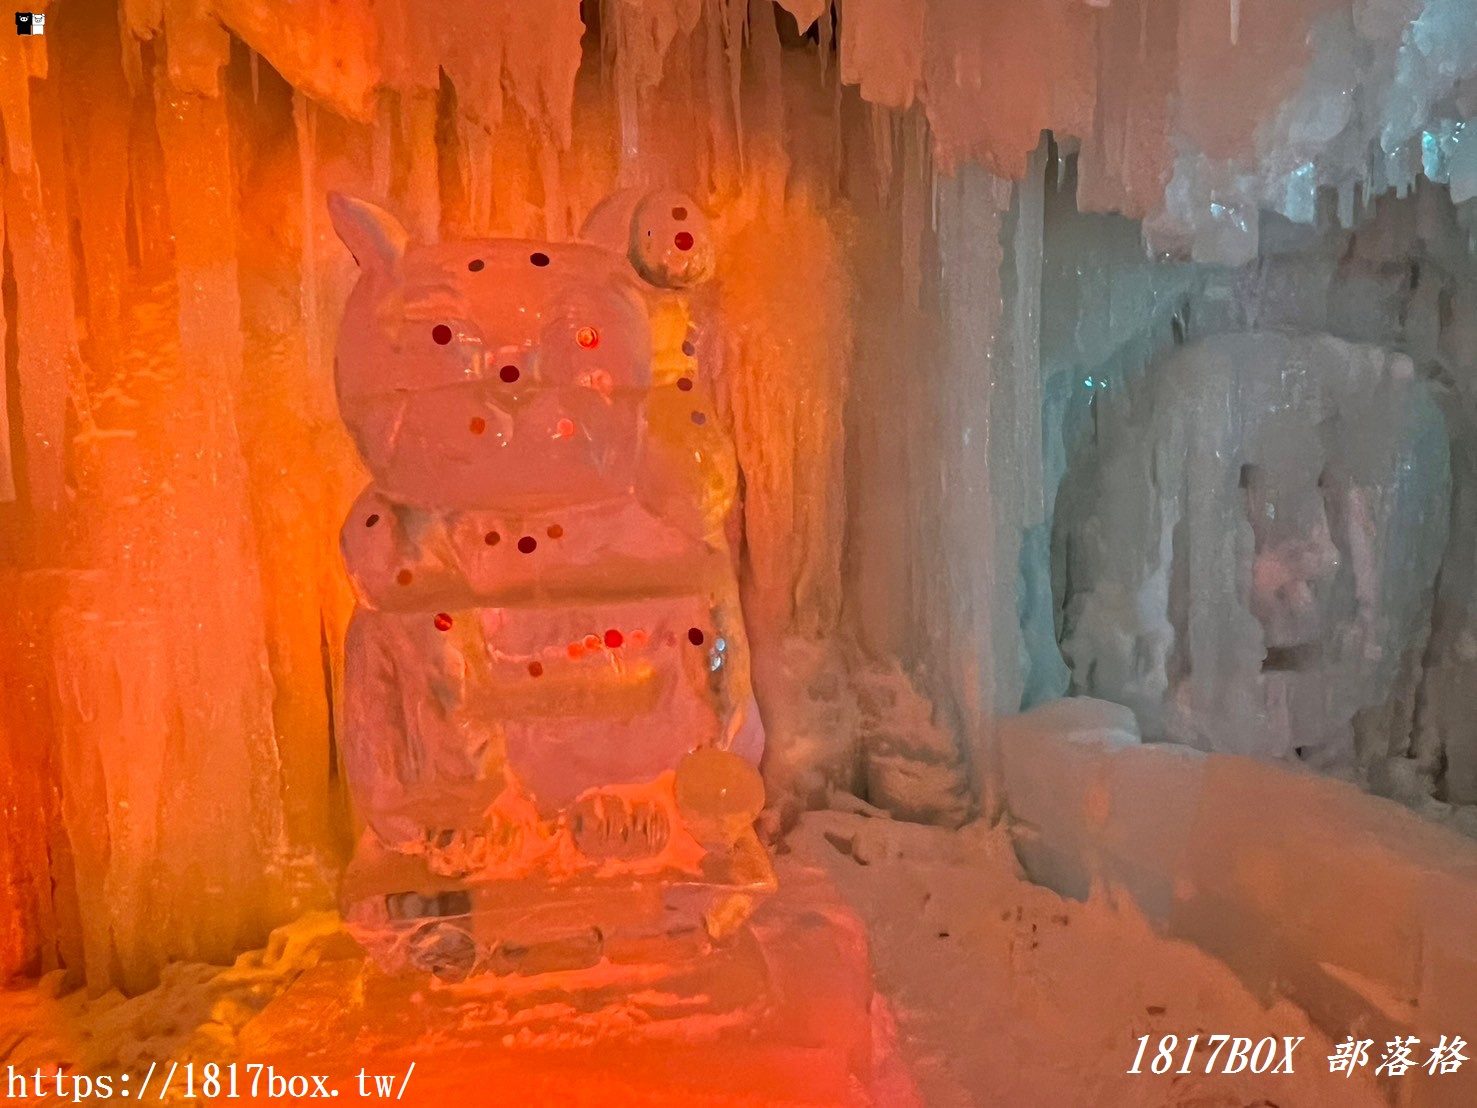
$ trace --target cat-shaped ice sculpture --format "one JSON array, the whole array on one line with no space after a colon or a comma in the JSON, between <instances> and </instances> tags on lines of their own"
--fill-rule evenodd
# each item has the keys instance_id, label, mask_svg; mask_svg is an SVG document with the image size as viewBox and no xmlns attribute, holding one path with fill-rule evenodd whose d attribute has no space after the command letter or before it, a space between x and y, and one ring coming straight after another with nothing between
<instances>
[{"instance_id":1,"label":"cat-shaped ice sculpture","mask_svg":"<svg viewBox=\"0 0 1477 1108\"><path fill-rule=\"evenodd\" d=\"M735 463L701 373L688 288L706 279L714 262L708 227L695 202L676 193L619 194L596 210L580 243L490 239L419 246L385 209L336 194L328 198L334 225L362 271L345 309L335 365L340 410L373 477L343 527L342 550L359 602L348 636L344 764L362 834L344 885L345 920L385 968L421 968L455 980L472 973L581 968L672 936L700 946L731 931L774 878L751 824L764 802L756 764L763 742L749 687L747 651L725 525L736 486Z\"/></svg>"}]
</instances>

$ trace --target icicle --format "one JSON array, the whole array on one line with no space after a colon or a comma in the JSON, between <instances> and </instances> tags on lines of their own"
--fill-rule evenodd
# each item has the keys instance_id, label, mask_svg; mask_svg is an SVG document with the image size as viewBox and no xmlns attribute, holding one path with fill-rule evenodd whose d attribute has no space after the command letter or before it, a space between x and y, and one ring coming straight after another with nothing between
<instances>
[{"instance_id":1,"label":"icicle","mask_svg":"<svg viewBox=\"0 0 1477 1108\"><path fill-rule=\"evenodd\" d=\"M881 206L886 206L891 190L894 161L894 132L891 110L879 105L867 104L870 128L873 180L875 192Z\"/></svg>"},{"instance_id":2,"label":"icicle","mask_svg":"<svg viewBox=\"0 0 1477 1108\"><path fill-rule=\"evenodd\" d=\"M724 42L729 72L729 94L733 115L740 174L744 174L746 162L741 88L742 80L743 45L747 24L748 0L719 0L727 6Z\"/></svg>"},{"instance_id":3,"label":"icicle","mask_svg":"<svg viewBox=\"0 0 1477 1108\"><path fill-rule=\"evenodd\" d=\"M13 460L7 397L8 389L0 388L0 503L9 503L16 499L16 488L14 483ZM7 335L8 321L0 304L0 349L2 349ZM0 189L0 239L5 233L4 193Z\"/></svg>"},{"instance_id":4,"label":"icicle","mask_svg":"<svg viewBox=\"0 0 1477 1108\"><path fill-rule=\"evenodd\" d=\"M465 159L468 200L467 210L468 230L474 236L491 234L493 155L491 136L486 127L458 112L457 126Z\"/></svg>"},{"instance_id":5,"label":"icicle","mask_svg":"<svg viewBox=\"0 0 1477 1108\"><path fill-rule=\"evenodd\" d=\"M818 56L821 81L824 86L828 74L832 40L832 4L827 0L817 18L816 23L818 34Z\"/></svg>"},{"instance_id":6,"label":"icicle","mask_svg":"<svg viewBox=\"0 0 1477 1108\"><path fill-rule=\"evenodd\" d=\"M545 138L539 140L538 161L544 199L544 221L546 238L556 241L566 239L571 231L569 213L565 201L558 153L552 142Z\"/></svg>"},{"instance_id":7,"label":"icicle","mask_svg":"<svg viewBox=\"0 0 1477 1108\"><path fill-rule=\"evenodd\" d=\"M374 194L377 198L388 199L393 178L393 138L395 130L395 105L397 94L388 88L379 91L376 122L372 131L371 172Z\"/></svg>"},{"instance_id":8,"label":"icicle","mask_svg":"<svg viewBox=\"0 0 1477 1108\"><path fill-rule=\"evenodd\" d=\"M316 113L313 104L300 90L295 89L293 95L293 115L298 148L301 194L301 279L300 288L307 357L310 374L316 376L321 370L321 338L318 314L318 267L317 262L318 232L317 209L320 201L316 184Z\"/></svg>"},{"instance_id":9,"label":"icicle","mask_svg":"<svg viewBox=\"0 0 1477 1108\"><path fill-rule=\"evenodd\" d=\"M623 187L632 187L639 184L640 135L639 104L636 69L631 53L629 18L626 5L616 4L616 73L617 107L620 136L620 166L618 180Z\"/></svg>"},{"instance_id":10,"label":"icicle","mask_svg":"<svg viewBox=\"0 0 1477 1108\"><path fill-rule=\"evenodd\" d=\"M725 54L725 11L722 0L705 0L704 22L705 42L706 117L710 143L713 153L711 177L707 185L716 191L723 191L732 183L728 175L740 171L740 160L735 129L737 122L730 93L729 79L730 73Z\"/></svg>"},{"instance_id":11,"label":"icicle","mask_svg":"<svg viewBox=\"0 0 1477 1108\"><path fill-rule=\"evenodd\" d=\"M1238 45L1241 13L1241 0L1229 0L1230 12L1230 41L1232 46Z\"/></svg>"}]
</instances>

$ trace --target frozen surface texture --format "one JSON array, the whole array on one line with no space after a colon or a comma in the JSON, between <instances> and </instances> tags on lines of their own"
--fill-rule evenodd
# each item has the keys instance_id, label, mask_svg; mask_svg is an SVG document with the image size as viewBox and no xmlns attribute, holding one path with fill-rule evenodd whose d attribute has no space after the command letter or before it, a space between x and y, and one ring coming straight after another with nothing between
<instances>
[{"instance_id":1,"label":"frozen surface texture","mask_svg":"<svg viewBox=\"0 0 1477 1108\"><path fill-rule=\"evenodd\" d=\"M1340 1040L1356 1025L1378 1044L1401 1034L1433 1046L1454 1014L1477 1007L1477 966L1470 939L1470 918L1477 901L1477 845L1391 802L1301 768L1230 755L1203 754L1178 744L1140 743L1121 727L1122 707L1075 697L1015 717L1002 725L1003 789L1017 854L1031 878L1073 899L1131 905L1158 934L1190 943L1221 960L1259 1001L1291 1000L1331 1039ZM1412 1106L1468 1104L1477 1090L1477 1076L1462 1070L1401 1089ZM1321 1094L1307 1103L1343 1103L1338 1094ZM1136 966L1161 965L1158 957L1145 957Z\"/></svg>"},{"instance_id":2,"label":"frozen surface texture","mask_svg":"<svg viewBox=\"0 0 1477 1108\"><path fill-rule=\"evenodd\" d=\"M335 363L339 406L374 479L343 525L343 553L360 605L348 633L344 756L355 813L366 825L344 891L347 919L389 969L406 964L457 979L477 970L533 972L640 960L647 948L619 944L678 935L686 948L729 936L773 879L751 825L765 801L756 766L764 743L749 687L747 645L725 525L734 497L734 466L696 350L700 333L686 291L712 272L711 232L692 198L670 192L638 199L610 233L597 210L593 236L617 234L620 251L597 244L480 239L419 246L386 210L337 194L329 198L335 225L363 273L347 304Z\"/></svg>"},{"instance_id":3,"label":"frozen surface texture","mask_svg":"<svg viewBox=\"0 0 1477 1108\"><path fill-rule=\"evenodd\" d=\"M1328 1074L1326 1058L1346 1031L1318 1028L1295 1004L1250 989L1224 965L1189 943L1165 938L1131 902L1096 896L1082 904L1022 880L1007 834L975 823L958 832L841 812L808 813L790 840L796 859L824 871L868 929L878 990L895 1014L897 1050L929 1108L974 1108L983 1104L1179 1108L1194 1105L1355 1105L1373 1108L1385 1102L1366 1072L1351 1078ZM1183 1056L1185 1027L1208 1028L1214 1024L1243 1037L1299 1037L1294 1074L1128 1074L1141 1037L1174 1034ZM1439 1097L1464 1090L1437 1076L1424 1083L1412 1104L1460 1104ZM1196 1058L1209 1058L1203 1038ZM1034 737L1051 741L1045 726Z\"/></svg>"},{"instance_id":4,"label":"frozen surface texture","mask_svg":"<svg viewBox=\"0 0 1477 1108\"><path fill-rule=\"evenodd\" d=\"M344 1100L358 1097L360 1072L397 1074L390 1098L409 1106L488 1103L490 1087L498 1102L591 1106L618 1104L768 1108L785 1105L837 1108L918 1108L923 1103L896 1052L890 1008L874 989L864 924L817 868L780 860L781 890L758 909L751 934L716 958L706 959L676 981L656 979L647 967L609 971L593 986L568 973L526 978L480 978L457 985L377 972L331 912L311 913L273 932L265 948L244 952L229 967L184 963L168 968L160 985L142 995L59 993L59 972L30 988L0 991L0 1040L16 1070L110 1078L115 1097L127 1073L135 1090L152 1063L157 1084L176 1062L179 1088L192 1061L198 1089L204 1065L238 1063L238 1103L271 1103L265 1075L253 1096L246 1065L272 1065L278 1074L319 1074ZM755 1006L753 982L767 977L772 986Z\"/></svg>"},{"instance_id":5,"label":"frozen surface texture","mask_svg":"<svg viewBox=\"0 0 1477 1108\"><path fill-rule=\"evenodd\" d=\"M1063 586L1061 642L1076 690L1133 707L1148 739L1169 738L1209 750L1292 758L1352 773L1357 763L1355 716L1392 698L1405 665L1425 649L1433 584L1446 538L1450 475L1444 423L1428 386L1415 378L1409 357L1322 336L1269 333L1214 336L1182 347L1099 412L1097 441L1069 475L1056 516Z\"/></svg>"},{"instance_id":6,"label":"frozen surface texture","mask_svg":"<svg viewBox=\"0 0 1477 1108\"><path fill-rule=\"evenodd\" d=\"M1059 477L1111 397L1164 347L1219 331L1288 327L1406 352L1435 393L1452 440L1452 511L1424 656L1352 724L1369 784L1433 813L1477 801L1477 607L1473 226L1473 0L909 0L788 0L455 0L426 11L403 0L79 3L59 9L56 34L0 39L6 257L0 485L0 652L0 779L19 817L0 826L0 973L39 973L64 964L95 987L147 988L171 959L225 958L310 907L326 905L347 855L345 649L356 586L381 598L381 651L460 650L459 636L492 634L475 588L557 592L575 575L606 590L583 611L602 635L628 616L621 583L643 590L705 522L693 496L645 483L686 469L650 462L681 435L606 458L539 435L490 400L501 379L460 385L476 412L364 391L349 405L360 433L403 415L403 439L369 453L384 528L351 585L334 537L367 478L333 396L333 332L359 270L336 240L322 197L340 189L395 210L415 243L524 239L551 256L588 258L596 242L634 265L654 333L667 333L650 306L722 257L687 309L702 324L690 356L676 333L652 342L657 396L694 356L737 465L735 506L722 527L738 573L768 741L763 767L771 805L784 815L849 794L898 814L950 823L999 810L997 720L1068 689L1056 635L1050 546ZM516 434L547 484L522 506L477 504L475 474L498 435ZM529 506L577 471L579 480L642 491L620 520ZM669 187L713 211L711 244L680 248ZM429 484L416 461L451 413L466 418L455 455ZM633 547L591 545L590 522L629 538L656 502L671 529ZM615 396L585 414L615 441L629 432L630 407ZM455 372L469 346L458 334L427 352ZM618 187L583 246L570 241L592 207ZM618 289L599 304L614 319L642 309ZM533 661L528 628L508 626L507 651ZM538 553L497 563L529 525ZM413 612L450 615L454 630L431 635ZM662 616L679 635L692 625L675 603ZM656 248L628 238L639 210Z\"/></svg>"}]
</instances>

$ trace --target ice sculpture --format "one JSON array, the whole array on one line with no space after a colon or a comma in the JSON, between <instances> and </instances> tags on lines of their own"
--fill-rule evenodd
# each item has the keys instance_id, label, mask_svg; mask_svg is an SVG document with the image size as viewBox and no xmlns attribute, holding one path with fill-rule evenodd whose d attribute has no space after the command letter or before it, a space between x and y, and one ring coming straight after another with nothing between
<instances>
[{"instance_id":1,"label":"ice sculpture","mask_svg":"<svg viewBox=\"0 0 1477 1108\"><path fill-rule=\"evenodd\" d=\"M742 925L754 897L772 886L772 870L751 826L764 801L756 764L763 738L752 703L733 559L724 535L737 473L699 366L690 290L712 272L711 238L697 204L677 193L616 195L593 218L591 233L623 245L497 240L415 245L394 216L362 200L330 196L333 223L362 270L345 310L335 366L340 410L374 479L344 523L341 547L359 602L348 636L344 761L354 807L364 826L342 893L347 922L385 968L417 967L454 980L476 972L528 973L704 950Z\"/></svg>"},{"instance_id":2,"label":"ice sculpture","mask_svg":"<svg viewBox=\"0 0 1477 1108\"><path fill-rule=\"evenodd\" d=\"M1217 336L1185 346L1155 365L1123 396L1099 401L1097 442L1076 460L1064 484L1054 541L1063 653L1071 669L1074 691L1117 701L1135 710L1146 738L1176 740L1211 750L1299 759L1343 773L1382 752L1356 750L1359 712L1387 705L1428 637L1430 596L1446 536L1450 475L1445 425L1425 382L1416 378L1409 356L1318 335L1248 333Z\"/></svg>"}]
</instances>

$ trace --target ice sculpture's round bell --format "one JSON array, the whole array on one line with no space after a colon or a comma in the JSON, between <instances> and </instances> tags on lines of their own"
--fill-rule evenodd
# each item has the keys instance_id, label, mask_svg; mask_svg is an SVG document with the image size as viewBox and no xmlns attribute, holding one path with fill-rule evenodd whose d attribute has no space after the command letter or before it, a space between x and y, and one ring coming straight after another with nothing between
<instances>
[{"instance_id":1,"label":"ice sculpture's round bell","mask_svg":"<svg viewBox=\"0 0 1477 1108\"><path fill-rule=\"evenodd\" d=\"M710 747L694 751L685 756L677 767L675 789L678 807L689 829L700 842L731 846L744 834L763 808L765 797L763 782L759 774L750 763L730 752Z\"/></svg>"}]
</instances>

